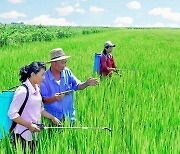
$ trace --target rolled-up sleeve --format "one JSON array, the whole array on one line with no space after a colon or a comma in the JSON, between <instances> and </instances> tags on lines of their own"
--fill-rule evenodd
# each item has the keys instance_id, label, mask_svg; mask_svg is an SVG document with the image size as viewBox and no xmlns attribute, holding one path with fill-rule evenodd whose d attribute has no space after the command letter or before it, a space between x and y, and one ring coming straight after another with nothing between
<instances>
[{"instance_id":1,"label":"rolled-up sleeve","mask_svg":"<svg viewBox=\"0 0 180 154\"><path fill-rule=\"evenodd\" d=\"M13 99L10 105L10 107L8 111L8 115L10 119L14 119L20 116L19 113L18 113L25 99L27 92L25 88L26 87L21 86L20 87L19 86L15 92Z\"/></svg>"}]
</instances>

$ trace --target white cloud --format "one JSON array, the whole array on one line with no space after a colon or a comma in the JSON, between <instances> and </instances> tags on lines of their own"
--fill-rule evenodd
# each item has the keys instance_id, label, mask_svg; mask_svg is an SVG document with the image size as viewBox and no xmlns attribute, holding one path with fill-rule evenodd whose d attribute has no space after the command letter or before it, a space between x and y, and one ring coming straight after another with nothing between
<instances>
[{"instance_id":1,"label":"white cloud","mask_svg":"<svg viewBox=\"0 0 180 154\"><path fill-rule=\"evenodd\" d=\"M22 3L24 1L22 0L7 0L11 3Z\"/></svg>"},{"instance_id":2,"label":"white cloud","mask_svg":"<svg viewBox=\"0 0 180 154\"><path fill-rule=\"evenodd\" d=\"M0 18L14 19L21 17L26 17L26 15L22 13L18 12L14 10L13 10L9 12L7 12L0 14Z\"/></svg>"},{"instance_id":3,"label":"white cloud","mask_svg":"<svg viewBox=\"0 0 180 154\"><path fill-rule=\"evenodd\" d=\"M56 11L57 11L59 16L66 16L72 14L74 12L82 14L85 14L86 12L84 9L76 7L75 5L75 7L71 6L65 6L67 7L57 8L56 7Z\"/></svg>"},{"instance_id":4,"label":"white cloud","mask_svg":"<svg viewBox=\"0 0 180 154\"><path fill-rule=\"evenodd\" d=\"M36 17L28 21L22 21L26 24L35 25L41 25L39 24L43 25L47 25L62 26L76 26L78 25L73 22L69 22L64 18L52 18L48 16L50 15L42 15L38 17Z\"/></svg>"},{"instance_id":5,"label":"white cloud","mask_svg":"<svg viewBox=\"0 0 180 154\"><path fill-rule=\"evenodd\" d=\"M90 6L89 10L94 13L97 13L104 12L104 9L103 8L99 8L95 6Z\"/></svg>"},{"instance_id":6,"label":"white cloud","mask_svg":"<svg viewBox=\"0 0 180 154\"><path fill-rule=\"evenodd\" d=\"M59 16L66 16L70 14L74 11L74 8L71 6L66 6L68 7L56 8L57 13L58 11Z\"/></svg>"},{"instance_id":7,"label":"white cloud","mask_svg":"<svg viewBox=\"0 0 180 154\"><path fill-rule=\"evenodd\" d=\"M117 27L124 27L129 26L133 24L133 18L129 17L118 17L114 20L114 24L115 23Z\"/></svg>"},{"instance_id":8,"label":"white cloud","mask_svg":"<svg viewBox=\"0 0 180 154\"><path fill-rule=\"evenodd\" d=\"M84 9L78 8L74 10L76 11L75 12L82 14L86 14L86 11Z\"/></svg>"},{"instance_id":9,"label":"white cloud","mask_svg":"<svg viewBox=\"0 0 180 154\"><path fill-rule=\"evenodd\" d=\"M140 9L141 7L141 3L140 3L137 1L132 1L128 3L127 6L129 9Z\"/></svg>"},{"instance_id":10,"label":"white cloud","mask_svg":"<svg viewBox=\"0 0 180 154\"><path fill-rule=\"evenodd\" d=\"M175 21L180 21L180 13L176 12L172 12L171 8L162 8L158 7L160 8L155 8L149 11L149 14L154 15L159 15L166 19L169 19Z\"/></svg>"}]
</instances>

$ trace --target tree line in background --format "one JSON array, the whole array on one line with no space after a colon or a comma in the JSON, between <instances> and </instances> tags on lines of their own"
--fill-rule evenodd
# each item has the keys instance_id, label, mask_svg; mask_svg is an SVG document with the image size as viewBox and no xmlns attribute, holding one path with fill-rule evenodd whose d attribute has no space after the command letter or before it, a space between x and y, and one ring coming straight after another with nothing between
<instances>
[{"instance_id":1,"label":"tree line in background","mask_svg":"<svg viewBox=\"0 0 180 154\"><path fill-rule=\"evenodd\" d=\"M26 42L45 41L50 41L56 39L66 38L77 35L82 34L86 34L97 33L105 31L109 29L108 27L77 27L57 26L46 26L40 25L36 26L34 25L14 24L0 24L0 48L6 45L21 44Z\"/></svg>"}]
</instances>

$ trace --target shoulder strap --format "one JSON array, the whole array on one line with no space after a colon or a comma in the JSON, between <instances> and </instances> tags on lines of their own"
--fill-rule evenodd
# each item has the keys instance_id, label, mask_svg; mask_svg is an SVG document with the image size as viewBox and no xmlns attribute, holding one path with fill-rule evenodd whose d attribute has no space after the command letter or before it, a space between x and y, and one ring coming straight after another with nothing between
<instances>
[{"instance_id":1,"label":"shoulder strap","mask_svg":"<svg viewBox=\"0 0 180 154\"><path fill-rule=\"evenodd\" d=\"M28 87L24 84L21 85L24 86L26 89L27 90L26 97L23 104L22 105L18 113L20 114L18 115L21 115L27 102L29 95L29 91Z\"/></svg>"},{"instance_id":2,"label":"shoulder strap","mask_svg":"<svg viewBox=\"0 0 180 154\"><path fill-rule=\"evenodd\" d=\"M28 87L24 84L21 85L25 87L27 91L25 99L18 113L20 114L18 115L21 115L27 102L29 95L29 91ZM17 124L17 122L16 124L13 120L13 122L10 129L10 133L13 131Z\"/></svg>"}]
</instances>

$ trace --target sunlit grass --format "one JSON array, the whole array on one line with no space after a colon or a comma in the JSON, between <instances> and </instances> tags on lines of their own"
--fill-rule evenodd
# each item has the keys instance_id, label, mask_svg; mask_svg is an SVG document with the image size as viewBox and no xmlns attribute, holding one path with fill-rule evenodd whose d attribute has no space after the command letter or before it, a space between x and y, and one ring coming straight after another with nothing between
<instances>
[{"instance_id":1,"label":"sunlit grass","mask_svg":"<svg viewBox=\"0 0 180 154\"><path fill-rule=\"evenodd\" d=\"M115 74L111 79L102 79L97 87L90 87L82 91L75 92L75 103L77 119L76 126L82 126L97 127L106 126L112 128L112 133L104 130L64 130L60 131L56 130L49 131L45 130L40 133L40 141L36 152L43 153L135 153L180 153L179 115L180 117L179 92L180 48L179 41L180 35L179 30L163 29L145 29L141 30L125 29L120 29L102 33L80 36L73 38L64 39L51 42L29 43L22 46L9 46L1 49L0 54L0 91L18 84L18 73L21 66L28 64L35 60L42 61L49 61L49 51L54 48L62 47L67 55L72 56L68 60L67 65L80 80L85 81L89 76L99 77L92 73L94 53L102 51L104 42L109 39L117 46L113 52L115 60L123 76L122 78ZM0 144L1 153L7 153L8 149L12 151L14 150L9 143L4 140ZM45 120L46 124L49 121Z\"/></svg>"}]
</instances>

